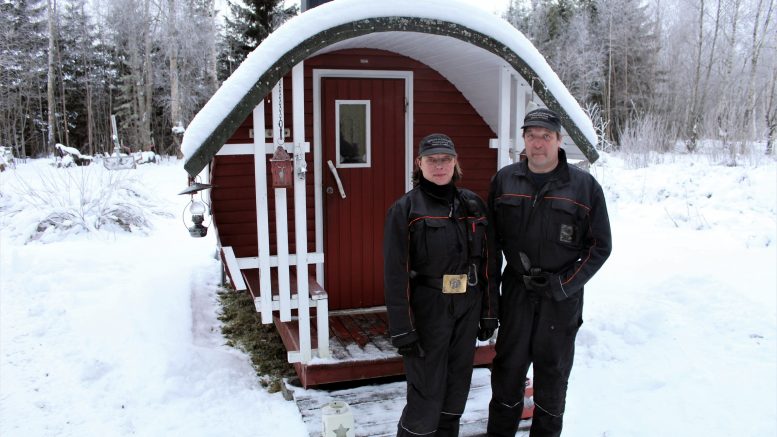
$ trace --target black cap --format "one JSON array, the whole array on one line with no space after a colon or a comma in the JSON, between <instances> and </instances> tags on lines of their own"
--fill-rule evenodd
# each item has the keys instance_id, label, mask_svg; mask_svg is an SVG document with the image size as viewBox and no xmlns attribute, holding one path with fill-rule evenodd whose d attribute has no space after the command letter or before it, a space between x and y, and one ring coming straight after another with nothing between
<instances>
[{"instance_id":1,"label":"black cap","mask_svg":"<svg viewBox=\"0 0 777 437\"><path fill-rule=\"evenodd\" d=\"M436 133L428 135L421 140L419 144L419 156L424 156L436 154L447 154L456 156L456 153L453 141L447 135Z\"/></svg>"},{"instance_id":2,"label":"black cap","mask_svg":"<svg viewBox=\"0 0 777 437\"><path fill-rule=\"evenodd\" d=\"M546 108L540 108L529 112L525 117L522 129L529 127L542 127L555 132L561 132L561 125L559 116L553 111Z\"/></svg>"}]
</instances>

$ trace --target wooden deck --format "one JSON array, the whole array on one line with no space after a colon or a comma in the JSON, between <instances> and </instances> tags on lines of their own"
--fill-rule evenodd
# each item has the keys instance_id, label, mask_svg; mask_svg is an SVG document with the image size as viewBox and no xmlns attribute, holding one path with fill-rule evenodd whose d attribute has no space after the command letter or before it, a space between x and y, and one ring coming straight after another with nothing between
<instances>
[{"instance_id":1,"label":"wooden deck","mask_svg":"<svg viewBox=\"0 0 777 437\"><path fill-rule=\"evenodd\" d=\"M293 398L299 408L310 437L320 437L322 430L321 408L332 401L343 401L348 404L353 415L356 435L361 437L368 436L384 437L396 435L396 426L405 403L406 385L403 381L375 385L364 384L358 387L334 390L291 388ZM477 368L474 373L466 407L461 420L460 435L464 437L485 436L489 400L491 395L490 380L490 370L483 368ZM532 401L528 399L517 436L528 436L533 408ZM527 386L526 395L530 397L533 389Z\"/></svg>"},{"instance_id":2,"label":"wooden deck","mask_svg":"<svg viewBox=\"0 0 777 437\"><path fill-rule=\"evenodd\" d=\"M343 312L329 315L329 335L331 358L326 359L316 358L307 364L299 363L294 364L302 386L307 387L339 382L360 380L404 374L403 361L389 341L387 316L385 308L376 308L370 310ZM299 351L298 321L294 319L288 322L281 322L276 315L274 321L287 351ZM489 343L477 348L474 361L475 365L489 365L495 354L493 344ZM316 327L312 315L311 320L311 336L313 343L312 348L317 349L317 336Z\"/></svg>"}]
</instances>

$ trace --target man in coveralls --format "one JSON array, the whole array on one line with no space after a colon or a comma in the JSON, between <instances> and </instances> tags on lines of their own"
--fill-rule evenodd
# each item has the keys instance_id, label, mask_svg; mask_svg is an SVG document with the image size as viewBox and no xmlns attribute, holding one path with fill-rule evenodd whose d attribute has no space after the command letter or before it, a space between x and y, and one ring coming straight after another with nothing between
<instances>
[{"instance_id":1,"label":"man in coveralls","mask_svg":"<svg viewBox=\"0 0 777 437\"><path fill-rule=\"evenodd\" d=\"M497 327L497 290L491 278L496 272L493 249L489 249L488 228L485 203L473 191L457 188L455 183L461 176L453 141L443 134L432 134L421 140L413 180L414 188L395 202L387 212L384 236L385 293L391 340L403 357L407 380L407 402L398 424L398 436L458 436L460 418L465 406L471 382L476 337L485 340L491 337Z\"/></svg>"},{"instance_id":2,"label":"man in coveralls","mask_svg":"<svg viewBox=\"0 0 777 437\"><path fill-rule=\"evenodd\" d=\"M492 371L492 398L489 405L488 436L515 436L523 407L525 379L529 367L533 362L534 410L530 433L532 437L561 435L568 379L573 363L575 337L582 322L583 286L599 270L611 252L611 232L602 188L590 174L567 163L565 152L561 148L561 128L559 116L551 110L540 108L527 113L522 126L526 158L501 169L493 178L489 196L489 215L495 228L497 247L504 255L507 265L501 276L502 291L499 318L501 324Z\"/></svg>"}]
</instances>

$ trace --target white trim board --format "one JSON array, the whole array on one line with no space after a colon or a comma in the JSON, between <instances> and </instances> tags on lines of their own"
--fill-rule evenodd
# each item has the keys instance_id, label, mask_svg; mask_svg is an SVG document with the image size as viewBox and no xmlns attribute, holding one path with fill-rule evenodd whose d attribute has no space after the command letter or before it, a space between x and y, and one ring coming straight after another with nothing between
<instances>
[{"instance_id":1,"label":"white trim board","mask_svg":"<svg viewBox=\"0 0 777 437\"><path fill-rule=\"evenodd\" d=\"M382 79L403 79L405 83L405 100L406 104L405 117L405 191L409 191L412 187L411 180L413 165L412 147L413 131L413 71L385 70L359 70L337 69L313 69L313 140L315 179L314 184L315 194L314 198L315 202L316 252L322 252L324 243L323 190L323 176L321 118L321 80L325 78L359 78ZM319 263L316 267L316 280L326 289L323 264Z\"/></svg>"}]
</instances>

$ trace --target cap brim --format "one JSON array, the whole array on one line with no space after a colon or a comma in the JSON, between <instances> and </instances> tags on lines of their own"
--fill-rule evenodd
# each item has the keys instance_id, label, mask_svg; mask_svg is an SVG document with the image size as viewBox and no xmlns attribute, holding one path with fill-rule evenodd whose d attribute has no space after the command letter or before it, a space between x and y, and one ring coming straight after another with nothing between
<instances>
[{"instance_id":1,"label":"cap brim","mask_svg":"<svg viewBox=\"0 0 777 437\"><path fill-rule=\"evenodd\" d=\"M456 152L450 149L451 148L441 147L435 147L437 148L432 148L424 150L423 152L419 153L419 156L425 156L437 154L445 154L449 155L456 156Z\"/></svg>"},{"instance_id":2,"label":"cap brim","mask_svg":"<svg viewBox=\"0 0 777 437\"><path fill-rule=\"evenodd\" d=\"M522 129L529 127L542 127L555 132L560 132L560 126L554 124L539 120L531 121L525 123L521 128Z\"/></svg>"}]
</instances>

